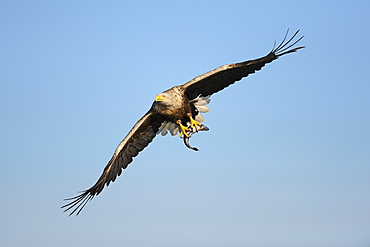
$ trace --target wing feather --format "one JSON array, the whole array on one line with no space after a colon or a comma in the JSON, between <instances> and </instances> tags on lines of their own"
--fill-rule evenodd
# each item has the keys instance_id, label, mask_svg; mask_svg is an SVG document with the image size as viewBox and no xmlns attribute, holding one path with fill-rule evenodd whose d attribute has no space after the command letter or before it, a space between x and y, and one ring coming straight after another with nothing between
<instances>
[{"instance_id":1,"label":"wing feather","mask_svg":"<svg viewBox=\"0 0 370 247\"><path fill-rule=\"evenodd\" d=\"M104 169L102 174L96 183L90 188L84 191L80 194L74 197L65 200L72 200L61 208L65 208L64 212L72 210L70 215L74 214L78 215L87 203L100 193L104 188L105 186L109 186L110 183L115 181L118 176L122 173L122 169L127 168L128 164L132 162L133 158L151 142L155 136L160 126L164 120L163 116L148 111L135 125L130 131L126 137L121 141L111 159Z\"/></svg>"},{"instance_id":2,"label":"wing feather","mask_svg":"<svg viewBox=\"0 0 370 247\"><path fill-rule=\"evenodd\" d=\"M245 61L240 63L230 64L221 66L211 71L197 77L181 86L184 88L186 94L190 100L200 97L209 96L217 92L218 92L239 80L262 69L266 64L271 62L283 55L294 52L305 47L299 47L288 50L290 48L301 40L303 36L294 41L293 41L300 30L296 31L285 43L289 29L282 42L268 54L265 56L257 59Z\"/></svg>"}]
</instances>

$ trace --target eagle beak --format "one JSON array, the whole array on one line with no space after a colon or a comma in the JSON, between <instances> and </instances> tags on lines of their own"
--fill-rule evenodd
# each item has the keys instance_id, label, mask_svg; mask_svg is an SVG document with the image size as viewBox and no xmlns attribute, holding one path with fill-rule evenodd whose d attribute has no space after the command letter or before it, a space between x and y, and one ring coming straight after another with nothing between
<instances>
[{"instance_id":1,"label":"eagle beak","mask_svg":"<svg viewBox=\"0 0 370 247\"><path fill-rule=\"evenodd\" d=\"M164 100L164 96L160 94L159 94L155 97L155 101L159 102L157 101L163 101Z\"/></svg>"}]
</instances>

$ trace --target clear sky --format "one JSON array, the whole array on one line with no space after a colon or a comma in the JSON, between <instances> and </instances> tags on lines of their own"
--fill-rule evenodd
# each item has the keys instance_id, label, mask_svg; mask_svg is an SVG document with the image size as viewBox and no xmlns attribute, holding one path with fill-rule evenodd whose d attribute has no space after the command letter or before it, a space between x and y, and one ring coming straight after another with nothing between
<instances>
[{"instance_id":1,"label":"clear sky","mask_svg":"<svg viewBox=\"0 0 370 247\"><path fill-rule=\"evenodd\" d=\"M0 149L0 197L0 247L125 246L144 247L227 246L321 247L370 246L370 48L370 1L84 1L12 1L0 2ZM299 29L305 37L300 44L308 48L280 58L258 72L213 96L204 120L210 131L193 135L191 143L201 151L195 152L186 148L178 137L157 137L112 184L90 203L78 217L67 217L60 208L65 199L94 184L119 143L134 124L149 108L156 94L224 64L233 63L265 56L271 49L274 42L282 39L288 27L292 32Z\"/></svg>"}]
</instances>

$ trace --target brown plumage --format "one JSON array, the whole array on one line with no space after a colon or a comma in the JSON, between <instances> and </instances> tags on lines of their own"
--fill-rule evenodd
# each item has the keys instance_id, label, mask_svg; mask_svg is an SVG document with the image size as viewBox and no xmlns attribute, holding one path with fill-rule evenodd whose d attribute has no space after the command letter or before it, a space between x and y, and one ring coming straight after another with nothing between
<instances>
[{"instance_id":1,"label":"brown plumage","mask_svg":"<svg viewBox=\"0 0 370 247\"><path fill-rule=\"evenodd\" d=\"M134 126L123 140L121 141L97 182L90 188L75 197L67 199L72 201L62 207L67 211L72 210L70 215L74 214L78 215L87 203L100 193L107 186L117 178L133 159L141 151L151 142L158 132L167 133L167 127L172 134L180 132L180 137L184 137L184 142L186 146L194 150L198 150L190 146L188 142L191 135L201 130L207 130L209 129L200 123L204 118L198 113L208 111L208 107L203 106L210 101L207 97L252 74L259 70L267 64L273 61L283 55L294 52L305 47L290 48L299 42L303 36L292 42L299 32L298 29L290 39L286 41L288 31L280 44L265 56L257 59L221 66L209 72L199 76L180 86L176 86L157 95L155 101L150 109Z\"/></svg>"}]
</instances>

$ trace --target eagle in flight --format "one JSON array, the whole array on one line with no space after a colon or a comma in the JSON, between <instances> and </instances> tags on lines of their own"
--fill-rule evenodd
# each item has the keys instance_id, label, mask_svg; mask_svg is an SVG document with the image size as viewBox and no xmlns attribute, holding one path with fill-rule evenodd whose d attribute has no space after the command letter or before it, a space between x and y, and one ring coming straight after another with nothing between
<instances>
[{"instance_id":1,"label":"eagle in flight","mask_svg":"<svg viewBox=\"0 0 370 247\"><path fill-rule=\"evenodd\" d=\"M291 38L287 39L289 28L282 41L277 47L275 42L275 46L266 56L256 59L233 64L224 65L197 77L182 85L173 87L157 95L149 111L137 122L124 139L120 142L108 164L105 167L101 176L93 186L75 197L69 198L70 202L63 206L65 212L71 210L69 216L74 214L78 215L87 203L96 196L101 193L103 189L116 179L127 166L132 162L133 158L149 144L157 134L165 135L169 132L172 135L179 134L187 147L198 152L197 148L190 146L189 139L193 134L199 131L208 131L207 127L201 123L205 120L200 113L206 113L209 109L207 105L210 101L209 97L239 80L259 70L267 64L286 54L295 52L300 49L304 48L304 46L293 48L303 37L296 38L299 30L294 33Z\"/></svg>"}]
</instances>

